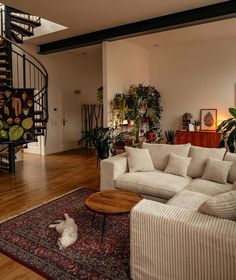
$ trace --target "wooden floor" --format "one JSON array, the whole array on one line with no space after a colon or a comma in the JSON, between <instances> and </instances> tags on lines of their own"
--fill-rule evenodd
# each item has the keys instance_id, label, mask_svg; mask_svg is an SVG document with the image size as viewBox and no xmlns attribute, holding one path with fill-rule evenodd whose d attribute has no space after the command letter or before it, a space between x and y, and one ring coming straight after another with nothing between
<instances>
[{"instance_id":1,"label":"wooden floor","mask_svg":"<svg viewBox=\"0 0 236 280\"><path fill-rule=\"evenodd\" d=\"M80 149L72 151L60 153L43 157L38 155L24 154L24 160L16 164L16 175L10 175L5 171L0 171L0 221L8 218L23 212L29 209L72 190L80 186L85 186L94 189L99 189L99 170L96 166L96 159L93 151L88 152ZM44 279L37 274L0 253L0 280L16 280L20 279L29 280Z\"/></svg>"}]
</instances>

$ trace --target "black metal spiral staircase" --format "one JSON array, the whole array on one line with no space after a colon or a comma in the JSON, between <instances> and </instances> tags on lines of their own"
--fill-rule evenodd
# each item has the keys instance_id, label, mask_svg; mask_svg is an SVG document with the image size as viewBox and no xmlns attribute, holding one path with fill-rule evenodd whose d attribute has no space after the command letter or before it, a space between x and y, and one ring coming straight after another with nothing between
<instances>
[{"instance_id":1,"label":"black metal spiral staircase","mask_svg":"<svg viewBox=\"0 0 236 280\"><path fill-rule=\"evenodd\" d=\"M25 37L29 37L34 35L34 29L41 25L40 18L20 11L13 8L1 5L0 8L0 22L1 26L0 43L0 143L2 148L0 148L0 154L8 155L9 166L7 167L10 173L15 173L15 151L19 151L20 147L25 147L30 142L36 142L38 136L45 136L46 140L48 115L48 74L46 69L38 59L22 48L19 44L23 44Z\"/></svg>"}]
</instances>

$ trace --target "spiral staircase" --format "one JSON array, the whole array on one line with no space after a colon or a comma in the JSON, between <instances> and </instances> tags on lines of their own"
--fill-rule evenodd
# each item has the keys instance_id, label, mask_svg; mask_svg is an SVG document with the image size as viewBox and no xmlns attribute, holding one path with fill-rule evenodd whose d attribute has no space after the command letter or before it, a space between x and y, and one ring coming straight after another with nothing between
<instances>
[{"instance_id":1,"label":"spiral staircase","mask_svg":"<svg viewBox=\"0 0 236 280\"><path fill-rule=\"evenodd\" d=\"M44 136L46 140L47 133L48 109L48 75L47 71L40 61L21 46L24 42L24 39L29 37L34 36L34 30L41 25L40 18L1 4L0 9L0 88L0 168L7 168L11 174L15 172L15 153L21 149L27 147L27 143L32 142L36 142L38 137ZM2 159L7 159L8 165L4 164Z\"/></svg>"}]
</instances>

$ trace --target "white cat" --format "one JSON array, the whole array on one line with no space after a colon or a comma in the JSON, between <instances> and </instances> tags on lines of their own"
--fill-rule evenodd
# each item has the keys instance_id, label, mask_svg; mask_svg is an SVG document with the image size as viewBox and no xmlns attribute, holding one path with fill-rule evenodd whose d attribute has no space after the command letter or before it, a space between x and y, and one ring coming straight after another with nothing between
<instances>
[{"instance_id":1,"label":"white cat","mask_svg":"<svg viewBox=\"0 0 236 280\"><path fill-rule=\"evenodd\" d=\"M49 225L49 228L55 228L56 230L61 236L58 240L57 244L58 244L60 250L61 250L67 247L72 244L77 240L78 234L78 227L75 222L73 218L70 218L68 214L65 213L65 220L58 220L54 222L55 223Z\"/></svg>"}]
</instances>

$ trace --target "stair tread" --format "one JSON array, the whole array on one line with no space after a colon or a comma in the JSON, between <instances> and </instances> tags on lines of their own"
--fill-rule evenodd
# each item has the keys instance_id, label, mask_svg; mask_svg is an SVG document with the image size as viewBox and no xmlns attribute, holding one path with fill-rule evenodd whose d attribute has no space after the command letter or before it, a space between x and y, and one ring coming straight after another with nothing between
<instances>
[{"instance_id":1,"label":"stair tread","mask_svg":"<svg viewBox=\"0 0 236 280\"><path fill-rule=\"evenodd\" d=\"M0 75L0 79L3 80L12 80L12 78Z\"/></svg>"},{"instance_id":2,"label":"stair tread","mask_svg":"<svg viewBox=\"0 0 236 280\"><path fill-rule=\"evenodd\" d=\"M21 44L23 43L23 41L12 29L11 31L11 35L13 40L18 43Z\"/></svg>"},{"instance_id":3,"label":"stair tread","mask_svg":"<svg viewBox=\"0 0 236 280\"><path fill-rule=\"evenodd\" d=\"M46 119L35 119L35 121L34 119L35 123L41 123L46 122Z\"/></svg>"},{"instance_id":4,"label":"stair tread","mask_svg":"<svg viewBox=\"0 0 236 280\"><path fill-rule=\"evenodd\" d=\"M25 28L24 28L21 26L15 23L11 22L11 27L16 31L17 31L26 36L33 36L34 34L34 33Z\"/></svg>"},{"instance_id":5,"label":"stair tread","mask_svg":"<svg viewBox=\"0 0 236 280\"><path fill-rule=\"evenodd\" d=\"M5 88L9 89L13 89L13 87L4 83L3 84L0 80L0 88L4 87L2 88L7 89Z\"/></svg>"},{"instance_id":6,"label":"stair tread","mask_svg":"<svg viewBox=\"0 0 236 280\"><path fill-rule=\"evenodd\" d=\"M34 113L35 114L43 114L43 111L39 110L35 110Z\"/></svg>"},{"instance_id":7,"label":"stair tread","mask_svg":"<svg viewBox=\"0 0 236 280\"><path fill-rule=\"evenodd\" d=\"M16 15L11 13L10 16L12 20L13 21L26 24L37 27L41 26L41 23L33 20L31 19L26 18L22 16Z\"/></svg>"},{"instance_id":8,"label":"stair tread","mask_svg":"<svg viewBox=\"0 0 236 280\"><path fill-rule=\"evenodd\" d=\"M44 136L44 132L35 132L35 136Z\"/></svg>"}]
</instances>

